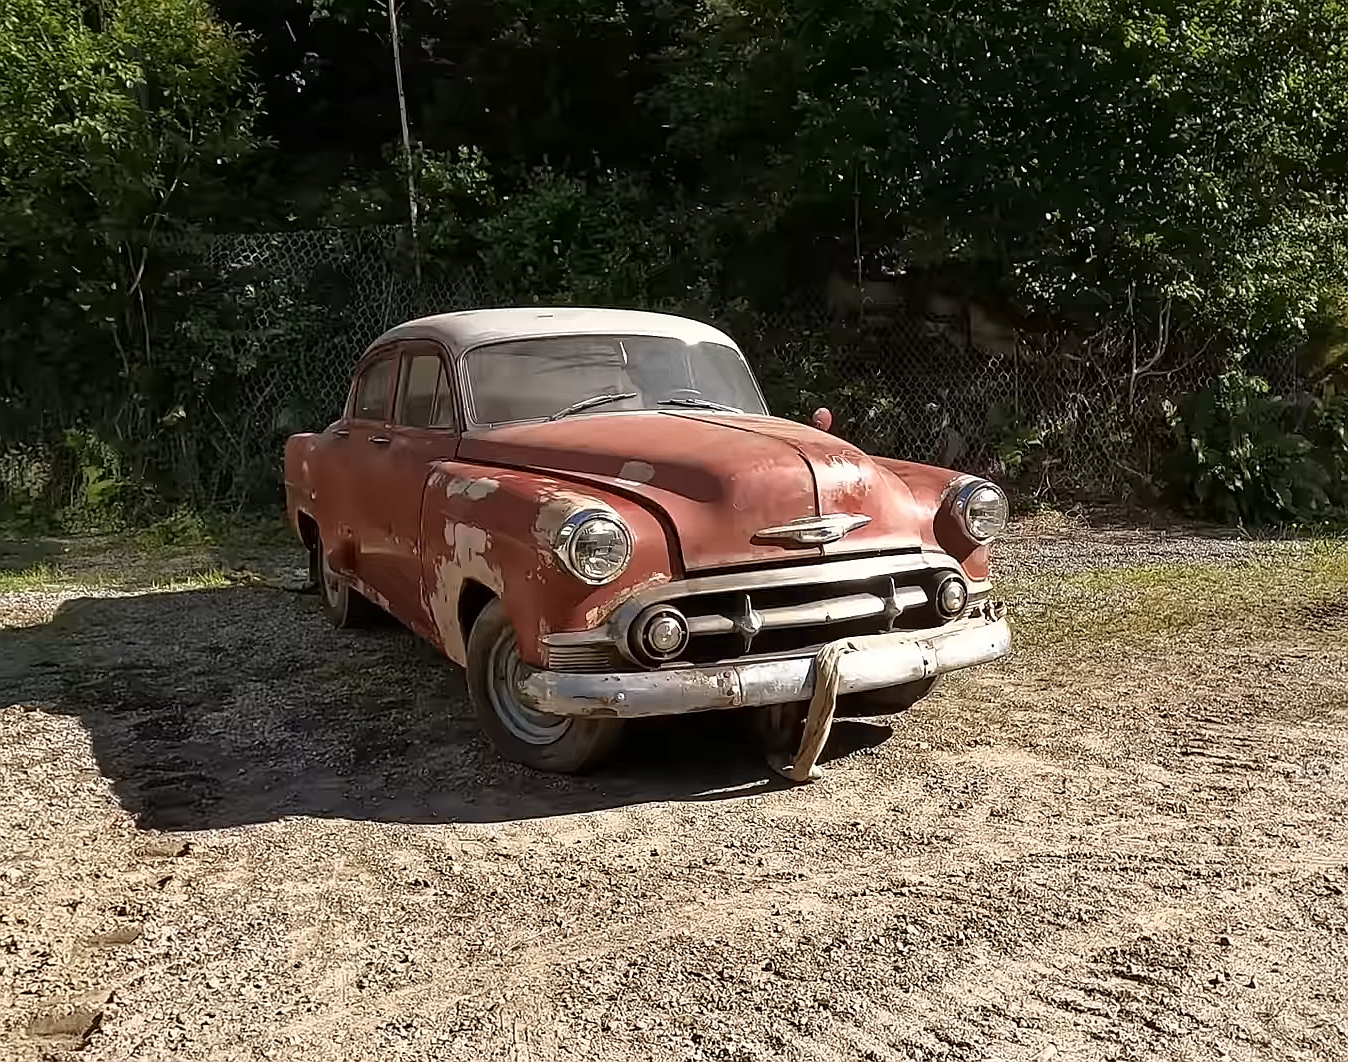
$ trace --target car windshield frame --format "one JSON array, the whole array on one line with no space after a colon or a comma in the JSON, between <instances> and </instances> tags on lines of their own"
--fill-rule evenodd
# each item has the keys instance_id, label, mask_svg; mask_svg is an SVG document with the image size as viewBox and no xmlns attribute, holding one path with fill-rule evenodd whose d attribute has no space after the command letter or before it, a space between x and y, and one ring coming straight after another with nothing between
<instances>
[{"instance_id":1,"label":"car windshield frame","mask_svg":"<svg viewBox=\"0 0 1348 1062\"><path fill-rule=\"evenodd\" d=\"M694 349L703 346L715 346L733 356L740 366L759 408L730 411L709 406L703 411L724 416L770 416L771 412L759 381L742 350L729 341L705 340L699 343L689 343L680 337L662 333L600 332L566 333L539 336L533 335L496 338L461 350L455 358L465 429L502 427L507 425L544 423L553 418L542 415L500 420L480 420L468 359L498 348L518 344L546 343L551 341L588 340L621 342L627 340L661 341ZM696 412L704 407L681 403L665 405L656 404L636 409L611 409L603 404L568 415L565 419L603 413L635 414L668 411ZM720 405L722 396L706 396L707 402ZM680 395L676 389L670 395Z\"/></svg>"}]
</instances>

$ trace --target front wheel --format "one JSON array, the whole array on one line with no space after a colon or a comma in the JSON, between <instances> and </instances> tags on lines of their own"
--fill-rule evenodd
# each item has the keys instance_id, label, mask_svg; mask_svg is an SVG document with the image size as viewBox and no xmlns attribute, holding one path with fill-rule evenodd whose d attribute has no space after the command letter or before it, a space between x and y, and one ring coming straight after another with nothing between
<instances>
[{"instance_id":1,"label":"front wheel","mask_svg":"<svg viewBox=\"0 0 1348 1062\"><path fill-rule=\"evenodd\" d=\"M538 770L562 773L580 773L598 764L614 749L621 736L622 722L618 720L555 716L529 707L520 700L516 687L524 666L519 653L515 633L499 600L493 600L480 614L472 628L467 648L467 682L470 698L484 732L502 757Z\"/></svg>"},{"instance_id":2,"label":"front wheel","mask_svg":"<svg viewBox=\"0 0 1348 1062\"><path fill-rule=\"evenodd\" d=\"M942 676L937 675L896 686L887 687L849 695L839 699L839 716L861 717L896 714L910 710L920 701L930 695L937 687Z\"/></svg>"}]
</instances>

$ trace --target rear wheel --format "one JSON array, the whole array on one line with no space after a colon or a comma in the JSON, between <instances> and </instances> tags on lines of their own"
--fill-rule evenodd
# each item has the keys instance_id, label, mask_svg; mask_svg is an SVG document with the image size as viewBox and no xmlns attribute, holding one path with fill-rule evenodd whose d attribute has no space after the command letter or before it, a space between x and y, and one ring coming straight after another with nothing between
<instances>
[{"instance_id":1,"label":"rear wheel","mask_svg":"<svg viewBox=\"0 0 1348 1062\"><path fill-rule=\"evenodd\" d=\"M522 702L516 688L524 668L513 629L499 600L494 600L484 608L472 628L467 649L467 678L470 697L482 728L502 757L538 770L565 773L580 773L598 764L614 749L622 734L621 720L555 716L529 707Z\"/></svg>"},{"instance_id":2,"label":"rear wheel","mask_svg":"<svg viewBox=\"0 0 1348 1062\"><path fill-rule=\"evenodd\" d=\"M348 580L331 566L327 548L320 535L315 535L313 547L310 552L310 568L311 578L316 585L324 611L337 628L348 628L361 625L368 620L374 609L359 592L353 589Z\"/></svg>"}]
</instances>

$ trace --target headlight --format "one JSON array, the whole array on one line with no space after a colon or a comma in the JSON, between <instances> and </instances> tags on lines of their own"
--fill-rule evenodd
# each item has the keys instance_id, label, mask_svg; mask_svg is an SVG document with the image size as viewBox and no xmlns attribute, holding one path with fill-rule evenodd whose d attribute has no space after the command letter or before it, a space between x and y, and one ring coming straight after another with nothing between
<instances>
[{"instance_id":1,"label":"headlight","mask_svg":"<svg viewBox=\"0 0 1348 1062\"><path fill-rule=\"evenodd\" d=\"M954 512L968 536L979 544L988 542L1004 530L1009 520L1009 505L1005 495L995 484L984 480L975 480L959 491L954 500Z\"/></svg>"},{"instance_id":2,"label":"headlight","mask_svg":"<svg viewBox=\"0 0 1348 1062\"><path fill-rule=\"evenodd\" d=\"M629 531L616 515L603 511L590 509L574 513L558 530L555 551L565 566L580 580L590 585L602 585L618 577L625 569L631 558L632 545Z\"/></svg>"}]
</instances>

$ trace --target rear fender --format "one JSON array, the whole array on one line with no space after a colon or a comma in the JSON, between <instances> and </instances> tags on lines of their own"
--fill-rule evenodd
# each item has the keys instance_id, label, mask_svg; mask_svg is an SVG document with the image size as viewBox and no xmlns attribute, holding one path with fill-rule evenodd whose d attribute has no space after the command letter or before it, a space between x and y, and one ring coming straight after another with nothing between
<instances>
[{"instance_id":1,"label":"rear fender","mask_svg":"<svg viewBox=\"0 0 1348 1062\"><path fill-rule=\"evenodd\" d=\"M315 494L311 472L311 459L318 437L317 433L301 433L290 436L284 445L283 476L287 519L293 529L300 535L298 519L301 512L313 516Z\"/></svg>"},{"instance_id":2,"label":"rear fender","mask_svg":"<svg viewBox=\"0 0 1348 1062\"><path fill-rule=\"evenodd\" d=\"M590 629L603 623L611 611L639 591L669 581L675 574L671 559L675 554L658 519L638 504L621 496L532 473L451 462L437 464L428 479L422 513L422 575L426 604L443 652L456 663L465 664L468 634L460 618L464 590L471 582L483 585L500 599L516 632L523 661L534 666L543 666L541 638L552 632ZM553 535L570 514L586 507L612 510L631 530L634 553L625 571L614 581L600 588L584 584L563 567L553 551Z\"/></svg>"},{"instance_id":3,"label":"rear fender","mask_svg":"<svg viewBox=\"0 0 1348 1062\"><path fill-rule=\"evenodd\" d=\"M340 508L343 495L332 462L337 455L330 448L330 436L325 432L297 433L288 438L284 450L284 477L287 519L295 533L304 541L304 535L299 525L300 514L305 514L313 520L328 551L330 560L336 570L348 572L354 568L354 543L340 533Z\"/></svg>"}]
</instances>

